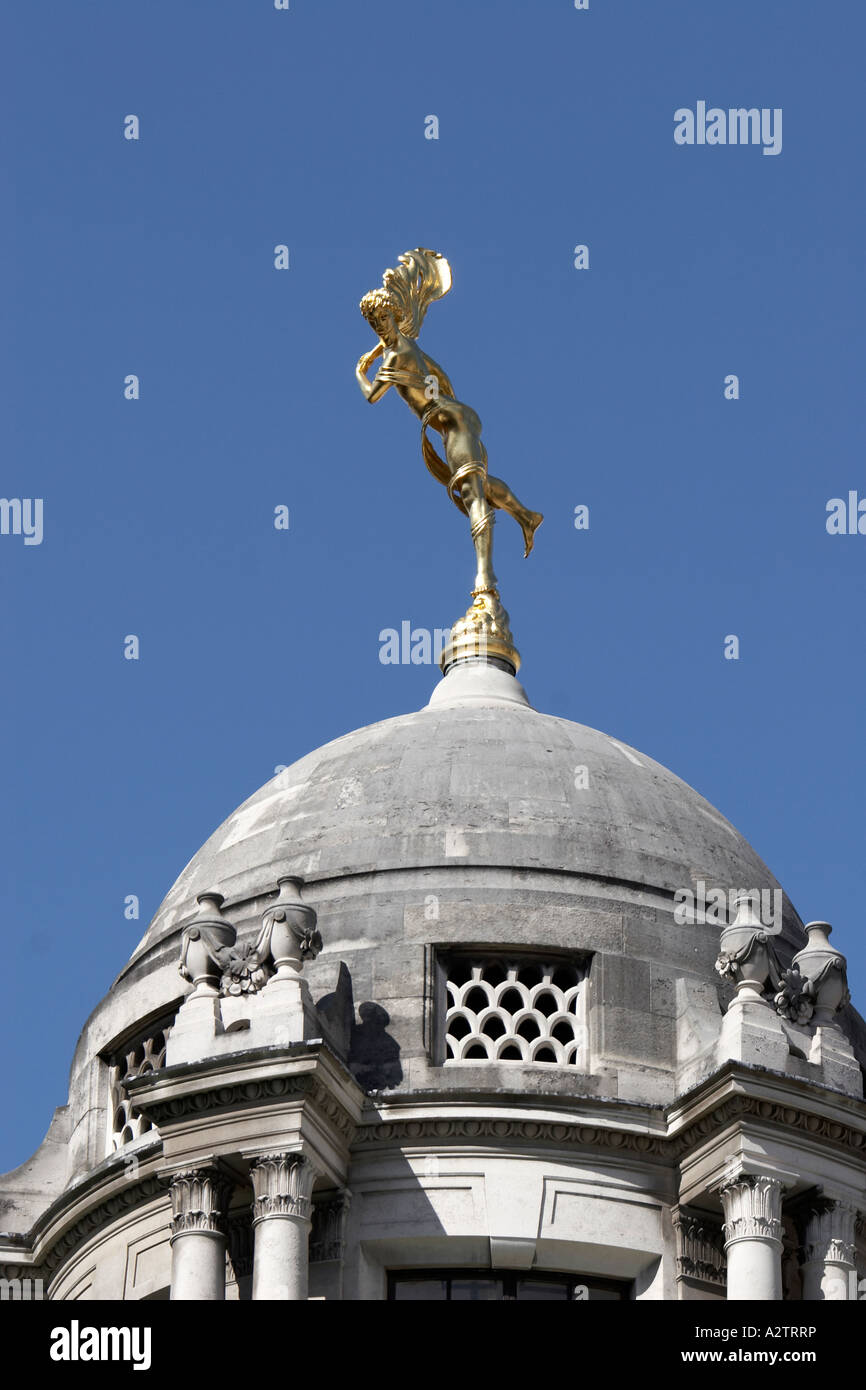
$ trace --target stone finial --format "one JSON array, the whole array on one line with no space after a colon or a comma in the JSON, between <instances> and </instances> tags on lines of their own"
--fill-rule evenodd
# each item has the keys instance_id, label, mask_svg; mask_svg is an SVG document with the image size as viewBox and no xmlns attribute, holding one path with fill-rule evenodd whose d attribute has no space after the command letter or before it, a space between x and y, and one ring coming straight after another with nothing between
<instances>
[{"instance_id":1,"label":"stone finial","mask_svg":"<svg viewBox=\"0 0 866 1390\"><path fill-rule=\"evenodd\" d=\"M769 986L774 994L773 1003L778 1014L796 1024L804 1024L814 1017L815 1026L831 1026L837 1012L850 1001L846 975L846 957L828 942L832 928L825 922L813 922L806 925L808 944L794 956L791 966L786 969L779 960L772 938L755 910L752 893L737 894L735 920L721 932L720 951L715 967L721 976L735 984L737 993L729 1008L750 1003L769 1004L763 993Z\"/></svg>"},{"instance_id":2,"label":"stone finial","mask_svg":"<svg viewBox=\"0 0 866 1390\"><path fill-rule=\"evenodd\" d=\"M849 1002L850 996L847 985L846 957L829 943L829 938L832 928L827 922L813 921L805 926L809 943L794 958L793 964L809 982L809 991L814 1001L814 1018L817 1025L827 1025L832 1023L837 1012Z\"/></svg>"},{"instance_id":3,"label":"stone finial","mask_svg":"<svg viewBox=\"0 0 866 1390\"><path fill-rule=\"evenodd\" d=\"M190 998L217 997L220 991L219 986L224 967L222 959L224 952L234 946L236 939L235 929L222 915L223 895L212 890L197 895L199 910L196 916L183 930L179 972L183 978L192 981L194 989Z\"/></svg>"},{"instance_id":4,"label":"stone finial","mask_svg":"<svg viewBox=\"0 0 866 1390\"><path fill-rule=\"evenodd\" d=\"M297 979L306 960L315 958L322 949L322 937L316 926L317 915L314 909L303 901L301 892L303 880L295 876L285 876L278 880L279 896L265 911L260 932L255 949L257 953L271 956L276 970L275 980Z\"/></svg>"},{"instance_id":5,"label":"stone finial","mask_svg":"<svg viewBox=\"0 0 866 1390\"><path fill-rule=\"evenodd\" d=\"M258 992L271 980L298 979L306 960L315 958L322 948L322 938L316 926L317 915L314 909L303 901L301 893L303 882L299 877L287 876L278 880L279 896L264 912L260 931L254 943L237 943L235 929L222 914L223 895L210 891L198 895L199 913L183 931L180 974L196 986L190 998L245 995Z\"/></svg>"},{"instance_id":6,"label":"stone finial","mask_svg":"<svg viewBox=\"0 0 866 1390\"><path fill-rule=\"evenodd\" d=\"M302 900L300 878L285 876L278 880L279 894L265 909L256 941L237 943L235 929L221 914L222 896L212 891L199 895L199 913L183 931L180 973L196 985L181 1007L171 1029L166 1056L167 1066L260 1045L282 1045L322 1036L320 1026L302 970L305 962L317 956L323 945L315 910Z\"/></svg>"},{"instance_id":7,"label":"stone finial","mask_svg":"<svg viewBox=\"0 0 866 1390\"><path fill-rule=\"evenodd\" d=\"M767 1004L762 993L771 976L771 960L774 955L767 932L754 908L753 895L747 892L737 895L735 920L721 931L720 954L714 966L721 977L735 984L737 994L729 1007L751 1003Z\"/></svg>"}]
</instances>

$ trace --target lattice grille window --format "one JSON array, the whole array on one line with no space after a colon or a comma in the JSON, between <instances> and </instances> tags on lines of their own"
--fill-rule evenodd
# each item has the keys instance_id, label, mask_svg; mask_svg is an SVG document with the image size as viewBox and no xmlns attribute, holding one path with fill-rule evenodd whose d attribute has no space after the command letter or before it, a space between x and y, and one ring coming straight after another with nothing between
<instances>
[{"instance_id":1,"label":"lattice grille window","mask_svg":"<svg viewBox=\"0 0 866 1390\"><path fill-rule=\"evenodd\" d=\"M126 1098L122 1086L123 1081L160 1069L165 1065L166 1041L164 1030L160 1028L148 1036L126 1044L116 1052L109 1062L109 1153L115 1152L154 1128L151 1122L136 1111L130 1100Z\"/></svg>"},{"instance_id":2,"label":"lattice grille window","mask_svg":"<svg viewBox=\"0 0 866 1390\"><path fill-rule=\"evenodd\" d=\"M577 1067L585 1062L585 1014L584 1003L586 962L569 959L513 959L486 957L452 957L444 960L445 986L445 1062L480 1060L538 1063Z\"/></svg>"}]
</instances>

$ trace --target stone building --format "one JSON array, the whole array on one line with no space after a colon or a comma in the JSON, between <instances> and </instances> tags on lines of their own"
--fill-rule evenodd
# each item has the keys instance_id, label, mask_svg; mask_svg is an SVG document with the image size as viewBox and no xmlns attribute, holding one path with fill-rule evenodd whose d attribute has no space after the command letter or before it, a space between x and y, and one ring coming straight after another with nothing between
<instances>
[{"instance_id":1,"label":"stone building","mask_svg":"<svg viewBox=\"0 0 866 1390\"><path fill-rule=\"evenodd\" d=\"M69 1096L32 1159L0 1178L0 1273L11 1293L40 1287L50 1299L856 1299L866 1285L866 1106L863 1099L866 1026L848 1002L844 962L820 922L807 928L749 843L700 795L650 758L595 730L533 710L517 678L493 660L453 664L423 710L342 736L278 775L223 822L179 877L114 985L86 1022L72 1062Z\"/></svg>"}]
</instances>

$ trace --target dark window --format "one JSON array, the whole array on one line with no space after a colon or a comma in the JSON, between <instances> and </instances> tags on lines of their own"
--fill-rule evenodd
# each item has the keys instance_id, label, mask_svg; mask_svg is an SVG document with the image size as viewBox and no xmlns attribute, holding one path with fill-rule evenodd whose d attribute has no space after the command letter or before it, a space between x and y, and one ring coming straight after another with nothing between
<instances>
[{"instance_id":1,"label":"dark window","mask_svg":"<svg viewBox=\"0 0 866 1390\"><path fill-rule=\"evenodd\" d=\"M623 1282L599 1279L588 1276L563 1274L457 1270L429 1271L391 1271L388 1276L388 1299L392 1301L578 1301L627 1300L630 1296L630 1285Z\"/></svg>"}]
</instances>

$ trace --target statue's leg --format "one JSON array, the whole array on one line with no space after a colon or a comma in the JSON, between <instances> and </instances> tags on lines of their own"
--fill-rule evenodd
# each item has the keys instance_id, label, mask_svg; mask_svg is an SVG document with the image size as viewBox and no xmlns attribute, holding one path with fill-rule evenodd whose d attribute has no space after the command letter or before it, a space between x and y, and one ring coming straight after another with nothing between
<instances>
[{"instance_id":1,"label":"statue's leg","mask_svg":"<svg viewBox=\"0 0 866 1390\"><path fill-rule=\"evenodd\" d=\"M493 532L494 513L486 498L487 454L480 437L481 422L470 408L454 403L453 419L448 428L441 431L450 473L449 492L458 495L469 518L473 543L476 551L477 569L474 591L491 591L497 586L492 564Z\"/></svg>"},{"instance_id":2,"label":"statue's leg","mask_svg":"<svg viewBox=\"0 0 866 1390\"><path fill-rule=\"evenodd\" d=\"M491 590L497 586L492 564L493 528L493 511L488 505L485 495L485 478L480 466L477 471L468 472L459 482L460 494L469 517L473 541L476 553L477 571L474 587L474 591Z\"/></svg>"},{"instance_id":3,"label":"statue's leg","mask_svg":"<svg viewBox=\"0 0 866 1390\"><path fill-rule=\"evenodd\" d=\"M518 522L523 532L525 544L525 556L528 556L533 547L535 531L544 518L541 513L532 511L521 504L509 487L501 480L488 474L486 481L486 497L493 507L505 510Z\"/></svg>"}]
</instances>

